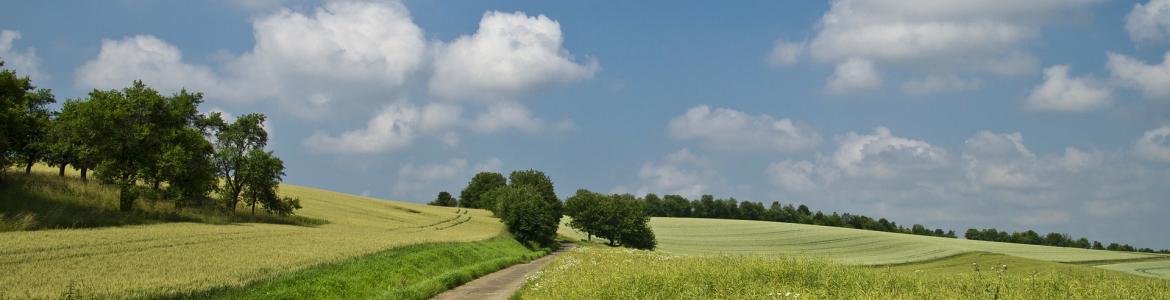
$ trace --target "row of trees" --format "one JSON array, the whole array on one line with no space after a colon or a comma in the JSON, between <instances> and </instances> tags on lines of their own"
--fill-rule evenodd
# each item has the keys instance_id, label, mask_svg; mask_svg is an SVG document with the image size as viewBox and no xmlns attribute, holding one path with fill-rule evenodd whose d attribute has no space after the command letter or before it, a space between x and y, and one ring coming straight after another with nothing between
<instances>
[{"instance_id":1,"label":"row of trees","mask_svg":"<svg viewBox=\"0 0 1170 300\"><path fill-rule=\"evenodd\" d=\"M117 185L119 192L119 207L123 212L132 210L136 199L146 194L175 201L176 207L195 206L213 206L212 193L219 192L223 209L235 211L241 201L250 206L254 215L258 205L271 213L287 215L300 208L299 199L278 196L276 190L284 174L283 161L264 149L269 139L263 125L265 115L249 113L228 124L219 113L200 114L197 107L203 102L201 93L181 91L168 97L138 81L123 89L93 90L83 99L71 99L62 104L60 112L48 110L48 104L57 102L49 89L35 89L28 77L19 77L8 69L0 73L0 112L3 116L0 130L0 172L4 172L13 164L22 164L27 174L38 161L57 167L59 176L63 176L68 165L80 171L82 180L88 180L88 171L92 169L102 182Z\"/></svg>"},{"instance_id":2,"label":"row of trees","mask_svg":"<svg viewBox=\"0 0 1170 300\"><path fill-rule=\"evenodd\" d=\"M955 232L928 228L920 224L915 224L907 228L883 218L875 219L862 215L830 213L826 214L820 211L813 212L805 205L793 206L792 204L782 205L778 202L773 202L766 208L763 203L748 201L738 202L735 198L717 199L710 195L704 195L694 201L678 195L668 195L660 197L652 192L637 200L643 202L648 215L662 217L685 217L754 220L832 226L858 229L955 238Z\"/></svg>"},{"instance_id":3,"label":"row of trees","mask_svg":"<svg viewBox=\"0 0 1170 300\"><path fill-rule=\"evenodd\" d=\"M991 228L981 230L974 228L970 228L965 232L964 237L970 240L977 240L1001 242L1066 247L1102 250L1156 253L1170 253L1170 249L1155 250L1150 248L1136 248L1127 244L1112 243L1105 245L1098 241L1090 241L1086 238L1073 239L1070 235L1066 234L1053 232L1043 236L1033 230L1029 230L1021 232L1013 232L1001 231Z\"/></svg>"},{"instance_id":4,"label":"row of trees","mask_svg":"<svg viewBox=\"0 0 1170 300\"><path fill-rule=\"evenodd\" d=\"M628 194L613 194L609 195L591 192L585 189L579 189L574 196L568 198L565 202L566 215L571 216L570 226L588 234L589 239L596 236L606 239L611 246L621 246L639 249L653 250L656 246L656 238L649 226L649 216L645 214L644 204L632 195Z\"/></svg>"}]
</instances>

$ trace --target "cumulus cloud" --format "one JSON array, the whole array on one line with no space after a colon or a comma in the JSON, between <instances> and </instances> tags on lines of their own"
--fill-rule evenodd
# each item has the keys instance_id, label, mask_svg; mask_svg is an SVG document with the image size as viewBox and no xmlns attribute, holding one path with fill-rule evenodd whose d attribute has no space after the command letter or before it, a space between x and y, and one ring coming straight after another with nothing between
<instances>
[{"instance_id":1,"label":"cumulus cloud","mask_svg":"<svg viewBox=\"0 0 1170 300\"><path fill-rule=\"evenodd\" d=\"M752 115L732 109L722 108L712 109L704 104L692 108L682 115L675 117L669 122L668 129L671 136L678 140L696 140L711 148L727 150L769 150L787 152L811 149L819 144L822 139L819 133L812 127L787 119L776 119L766 114Z\"/></svg>"},{"instance_id":2,"label":"cumulus cloud","mask_svg":"<svg viewBox=\"0 0 1170 300\"><path fill-rule=\"evenodd\" d=\"M943 149L932 145L924 141L894 136L888 128L878 126L872 134L860 134L851 132L838 139L839 146L832 156L832 163L849 176L870 176L879 178L896 176L906 172L929 169L944 166L948 163L948 153Z\"/></svg>"},{"instance_id":3,"label":"cumulus cloud","mask_svg":"<svg viewBox=\"0 0 1170 300\"><path fill-rule=\"evenodd\" d=\"M713 163L705 158L700 157L692 153L686 148L666 155L660 162L645 162L638 171L638 178L643 184L635 190L635 194L642 195L648 193L657 193L662 195L671 194L681 195L692 199L711 192L711 187L719 183L721 177L714 168ZM614 191L626 191L626 187L615 187Z\"/></svg>"},{"instance_id":4,"label":"cumulus cloud","mask_svg":"<svg viewBox=\"0 0 1170 300\"><path fill-rule=\"evenodd\" d=\"M405 103L395 103L387 106L372 119L368 121L365 128L346 132L336 136L329 135L319 132L312 135L304 141L304 145L313 151L346 154L369 154L398 149L409 145L419 133L420 114L418 107Z\"/></svg>"},{"instance_id":5,"label":"cumulus cloud","mask_svg":"<svg viewBox=\"0 0 1170 300\"><path fill-rule=\"evenodd\" d=\"M1045 81L1040 85L1034 88L1028 97L1025 105L1028 109L1047 111L1070 112L1083 112L1098 109L1109 106L1112 99L1112 92L1110 88L1090 77L1070 77L1068 65L1056 65L1045 69L1044 74Z\"/></svg>"},{"instance_id":6,"label":"cumulus cloud","mask_svg":"<svg viewBox=\"0 0 1170 300\"><path fill-rule=\"evenodd\" d=\"M1147 64L1141 61L1125 55L1110 52L1107 55L1108 59L1107 63L1107 67L1116 79L1126 86L1140 89L1146 97L1166 99L1170 98L1170 52L1165 53L1161 64Z\"/></svg>"},{"instance_id":7,"label":"cumulus cloud","mask_svg":"<svg viewBox=\"0 0 1170 300\"><path fill-rule=\"evenodd\" d=\"M804 53L806 46L806 42L790 42L782 40L778 40L768 57L768 63L773 66L783 66L792 65L798 63L800 58Z\"/></svg>"},{"instance_id":8,"label":"cumulus cloud","mask_svg":"<svg viewBox=\"0 0 1170 300\"><path fill-rule=\"evenodd\" d=\"M186 88L190 90L214 92L220 89L219 80L209 67L184 62L181 51L176 47L156 37L148 35L137 35L118 40L103 40L101 48L97 57L86 62L75 71L75 85L88 89L110 89L126 87L134 80L142 80L145 84L165 92L176 92L181 89Z\"/></svg>"},{"instance_id":9,"label":"cumulus cloud","mask_svg":"<svg viewBox=\"0 0 1170 300\"><path fill-rule=\"evenodd\" d=\"M826 85L826 90L829 94L840 95L863 91L878 89L882 84L881 76L875 70L872 63L868 60L857 58L852 58L838 64L833 74L830 76Z\"/></svg>"},{"instance_id":10,"label":"cumulus cloud","mask_svg":"<svg viewBox=\"0 0 1170 300\"><path fill-rule=\"evenodd\" d=\"M435 51L434 73L429 82L430 92L445 98L475 100L510 100L523 93L544 86L590 78L600 68L597 62L591 59L583 63L577 63L567 49L563 49L563 38L559 23L543 15L529 16L522 12L506 13L492 11L484 14L476 34L462 36L447 44L439 45Z\"/></svg>"},{"instance_id":11,"label":"cumulus cloud","mask_svg":"<svg viewBox=\"0 0 1170 300\"><path fill-rule=\"evenodd\" d=\"M1145 132L1142 137L1137 140L1134 146L1135 153L1141 158L1151 161L1160 162L1170 162L1170 126L1163 126L1158 128Z\"/></svg>"},{"instance_id":12,"label":"cumulus cloud","mask_svg":"<svg viewBox=\"0 0 1170 300\"><path fill-rule=\"evenodd\" d=\"M0 60L4 61L3 69L14 70L19 76L28 76L35 82L48 79L48 76L42 72L40 58L37 56L35 47L22 50L15 47L15 41L23 37L21 32L12 30L0 30Z\"/></svg>"},{"instance_id":13,"label":"cumulus cloud","mask_svg":"<svg viewBox=\"0 0 1170 300\"><path fill-rule=\"evenodd\" d=\"M393 195L409 197L416 201L429 200L439 191L445 190L455 195L459 193L457 189L473 176L474 172L487 171L497 171L503 163L497 158L493 158L471 165L468 160L460 158L451 158L444 161L429 163L423 163L407 162L400 167L397 173L397 177L394 187Z\"/></svg>"},{"instance_id":14,"label":"cumulus cloud","mask_svg":"<svg viewBox=\"0 0 1170 300\"><path fill-rule=\"evenodd\" d=\"M1164 42L1170 40L1170 0L1150 0L1146 4L1136 3L1131 11L1126 17L1126 29L1131 39L1138 42Z\"/></svg>"},{"instance_id":15,"label":"cumulus cloud","mask_svg":"<svg viewBox=\"0 0 1170 300\"><path fill-rule=\"evenodd\" d=\"M907 94L914 95L924 95L945 92L967 91L978 89L981 85L981 81L974 79L968 79L962 78L956 75L928 75L924 77L907 80L900 87L901 91Z\"/></svg>"},{"instance_id":16,"label":"cumulus cloud","mask_svg":"<svg viewBox=\"0 0 1170 300\"><path fill-rule=\"evenodd\" d=\"M910 1L890 0L867 1L831 0L831 9L822 16L806 49L807 57L817 61L837 64L839 70L850 61L859 60L869 62L867 69L897 68L914 74L937 75L964 73L995 75L999 76L1025 74L1036 70L1036 60L1025 48L1028 42L1039 36L1037 29L1064 14L1079 12L1099 0L1056 1L965 0L944 2L921 0ZM791 44L777 43L772 53L793 53Z\"/></svg>"},{"instance_id":17,"label":"cumulus cloud","mask_svg":"<svg viewBox=\"0 0 1170 300\"><path fill-rule=\"evenodd\" d=\"M1014 230L1060 228L1077 232L1098 232L1091 224L1074 220L1086 219L1106 221L1118 218L1131 218L1145 209L1166 209L1162 195L1170 191L1165 184L1165 171L1133 159L1137 157L1170 162L1170 126L1149 131L1135 146L1136 155L1125 155L1125 151L1106 153L1069 147L1049 153L1036 153L1027 147L1023 134L981 131L968 138L953 152L925 142L897 136L880 127L870 134L851 133L838 138L838 151L809 160L785 159L771 163L764 173L782 197L800 199L799 203L810 203L821 209L840 209L884 216L903 222L920 222L961 228L1001 224ZM1164 160L1158 160L1144 152L1163 153Z\"/></svg>"},{"instance_id":18,"label":"cumulus cloud","mask_svg":"<svg viewBox=\"0 0 1170 300\"><path fill-rule=\"evenodd\" d=\"M542 119L533 116L527 108L514 102L500 102L489 105L486 110L480 114L473 120L468 125L471 130L478 132L487 133L499 131L507 129L515 129L530 133L553 132L572 130L576 127L571 121L565 120L551 125Z\"/></svg>"}]
</instances>

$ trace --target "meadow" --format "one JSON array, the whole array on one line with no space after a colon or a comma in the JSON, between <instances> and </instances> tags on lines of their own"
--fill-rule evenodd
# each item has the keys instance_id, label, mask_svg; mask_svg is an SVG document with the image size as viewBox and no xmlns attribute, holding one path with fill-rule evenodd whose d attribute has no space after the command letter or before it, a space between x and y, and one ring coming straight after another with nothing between
<instances>
[{"instance_id":1,"label":"meadow","mask_svg":"<svg viewBox=\"0 0 1170 300\"><path fill-rule=\"evenodd\" d=\"M684 255L596 246L576 248L557 258L543 270L531 276L516 297L522 299L795 299L803 298L824 299L1164 299L1170 296L1170 281L1133 275L1085 266L1042 261L996 254L968 254L931 262L893 267L871 267L840 264L822 258L748 255Z\"/></svg>"},{"instance_id":2,"label":"meadow","mask_svg":"<svg viewBox=\"0 0 1170 300\"><path fill-rule=\"evenodd\" d=\"M149 219L140 223L148 225L109 226L93 228L0 232L0 275L0 298L55 298L71 293L102 298L155 297L190 294L208 290L238 287L279 275L342 261L353 257L373 254L394 247L424 243L481 241L500 236L504 227L486 211L440 207L371 198L287 184L279 187L281 195L300 197L304 208L296 213L303 217L328 221L323 224L304 226L263 223L234 223L165 222ZM72 177L55 180L78 180Z\"/></svg>"}]
</instances>

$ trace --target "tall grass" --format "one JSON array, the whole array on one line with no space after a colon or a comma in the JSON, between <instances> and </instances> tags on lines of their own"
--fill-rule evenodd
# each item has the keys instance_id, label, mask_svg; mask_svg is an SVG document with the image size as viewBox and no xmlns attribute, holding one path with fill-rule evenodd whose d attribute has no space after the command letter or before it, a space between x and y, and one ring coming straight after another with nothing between
<instances>
[{"instance_id":1,"label":"tall grass","mask_svg":"<svg viewBox=\"0 0 1170 300\"><path fill-rule=\"evenodd\" d=\"M174 202L144 197L135 203L135 210L128 212L119 211L117 188L94 181L84 182L74 177L60 177L43 172L43 167L30 174L15 172L6 175L0 186L0 231L38 230L43 229L82 228L163 223L168 222L193 222L215 224L224 224L249 222L312 226L324 224L325 220L298 216L282 216L260 213L253 215L243 212L229 213L213 208L176 208Z\"/></svg>"},{"instance_id":2,"label":"tall grass","mask_svg":"<svg viewBox=\"0 0 1170 300\"><path fill-rule=\"evenodd\" d=\"M347 260L337 263L323 265L261 281L243 287L223 288L197 293L173 295L168 298L183 299L415 299L425 299L476 278L514 264L531 260L545 254L547 250L529 250L506 233L499 237L479 242L421 244L401 247Z\"/></svg>"},{"instance_id":3,"label":"tall grass","mask_svg":"<svg viewBox=\"0 0 1170 300\"><path fill-rule=\"evenodd\" d=\"M1083 266L1052 263L1059 266L1017 271L1009 264L968 264L969 260L958 260L964 271L938 271L915 269L910 265L894 268L880 268L843 265L821 259L807 258L746 256L676 256L654 252L598 247L581 247L559 257L541 272L531 277L516 298L525 299L796 299L801 298L820 299L1170 299L1170 281L1141 277Z\"/></svg>"}]
</instances>

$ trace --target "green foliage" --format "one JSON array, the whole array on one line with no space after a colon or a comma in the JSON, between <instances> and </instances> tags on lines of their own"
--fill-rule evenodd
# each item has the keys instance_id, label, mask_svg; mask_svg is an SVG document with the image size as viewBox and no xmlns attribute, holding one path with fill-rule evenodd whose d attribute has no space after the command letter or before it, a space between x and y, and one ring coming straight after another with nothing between
<instances>
[{"instance_id":1,"label":"green foliage","mask_svg":"<svg viewBox=\"0 0 1170 300\"><path fill-rule=\"evenodd\" d=\"M245 202L251 206L252 214L255 215L257 206L262 204L267 212L279 215L291 215L294 210L301 208L299 199L290 197L280 197L277 193L278 186L284 174L284 168L282 160L276 157L270 152L266 152L260 149L252 149L244 160L246 164L238 179L242 184Z\"/></svg>"},{"instance_id":2,"label":"green foliage","mask_svg":"<svg viewBox=\"0 0 1170 300\"><path fill-rule=\"evenodd\" d=\"M454 207L458 205L458 201L453 198L451 194L445 191L440 191L437 196L436 199L429 203L429 205L439 206Z\"/></svg>"},{"instance_id":3,"label":"green foliage","mask_svg":"<svg viewBox=\"0 0 1170 300\"><path fill-rule=\"evenodd\" d=\"M1110 243L1110 247L1102 247L1102 243L1094 240L1091 244L1087 238L1074 239L1068 234L1053 232L1043 236L1032 230L1028 230L1020 232L1014 232L1000 231L993 228L989 228L981 230L974 228L970 228L965 232L964 237L969 240L976 240L1051 246L1090 249L1133 252L1160 253L1170 253L1170 249L1155 250L1148 248L1137 248L1127 244Z\"/></svg>"},{"instance_id":4,"label":"green foliage","mask_svg":"<svg viewBox=\"0 0 1170 300\"><path fill-rule=\"evenodd\" d=\"M463 189L460 195L459 206L469 208L490 208L494 207L494 203L486 203L481 200L481 195L493 190L507 185L506 179L502 174L493 172L478 172L471 180L465 189Z\"/></svg>"},{"instance_id":5,"label":"green foliage","mask_svg":"<svg viewBox=\"0 0 1170 300\"><path fill-rule=\"evenodd\" d=\"M484 241L474 242L422 244L396 248L331 264L322 265L260 281L244 287L225 288L192 294L173 295L167 298L186 299L299 299L303 298L394 299L425 299L484 275L514 264L531 260L544 254L545 250L529 250L512 238L501 237Z\"/></svg>"},{"instance_id":6,"label":"green foliage","mask_svg":"<svg viewBox=\"0 0 1170 300\"><path fill-rule=\"evenodd\" d=\"M562 205L555 194L554 185L551 179L541 171L529 169L530 170L514 171L509 175L509 186L528 186L534 188L540 195L542 199L553 207L553 214L559 219L562 214Z\"/></svg>"},{"instance_id":7,"label":"green foliage","mask_svg":"<svg viewBox=\"0 0 1170 300\"><path fill-rule=\"evenodd\" d=\"M19 77L15 72L5 69L0 69L0 180L11 164L17 161L26 163L26 174L31 168L32 163L44 156L47 152L43 138L48 128L50 112L44 107L55 101L50 91L45 89L33 92L35 88L28 77ZM0 68L4 63L0 59Z\"/></svg>"},{"instance_id":8,"label":"green foliage","mask_svg":"<svg viewBox=\"0 0 1170 300\"><path fill-rule=\"evenodd\" d=\"M223 192L228 209L234 211L240 201L240 196L245 190L246 186L249 181L259 182L264 178L249 178L249 165L261 164L266 162L252 162L252 158L259 158L263 156L253 156L253 151L261 151L267 145L268 137L263 127L265 115L253 113L242 116L230 124L215 121L220 119L219 115L213 115L210 119L209 126L218 130L216 134L215 153L215 166L219 176L224 180Z\"/></svg>"},{"instance_id":9,"label":"green foliage","mask_svg":"<svg viewBox=\"0 0 1170 300\"><path fill-rule=\"evenodd\" d=\"M543 199L540 193L533 187L526 185L508 186L495 189L483 195L484 200L494 202L497 208L493 211L506 226L508 230L516 239L526 243L534 243L541 246L549 246L553 245L560 220L560 216L555 214L553 205Z\"/></svg>"},{"instance_id":10,"label":"green foliage","mask_svg":"<svg viewBox=\"0 0 1170 300\"><path fill-rule=\"evenodd\" d=\"M515 298L524 299L871 299L1163 299L1170 295L1170 281L1134 276L1122 273L1079 266L1023 260L1004 256L958 257L924 265L909 265L891 268L875 268L841 265L824 260L786 257L732 256L676 256L655 252L595 247L582 247L558 257L540 274L531 278ZM941 266L958 266L952 270Z\"/></svg>"},{"instance_id":11,"label":"green foliage","mask_svg":"<svg viewBox=\"0 0 1170 300\"><path fill-rule=\"evenodd\" d=\"M566 200L566 213L571 217L570 226L581 231L585 232L591 236L595 235L608 240L611 245L621 245L626 247L653 250L657 245L654 233L649 226L649 218L644 211L643 204L631 195L607 195L591 192L581 188L575 195Z\"/></svg>"}]
</instances>

